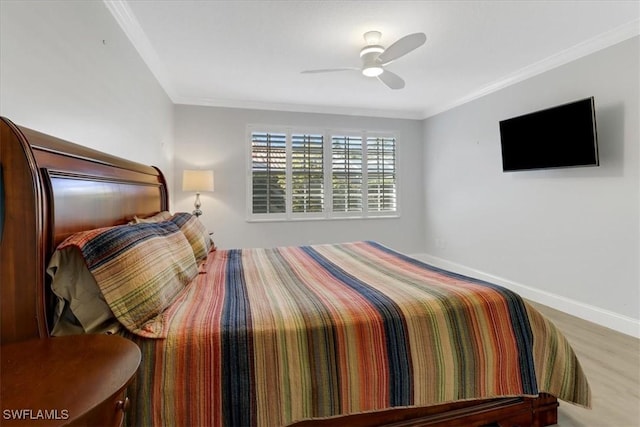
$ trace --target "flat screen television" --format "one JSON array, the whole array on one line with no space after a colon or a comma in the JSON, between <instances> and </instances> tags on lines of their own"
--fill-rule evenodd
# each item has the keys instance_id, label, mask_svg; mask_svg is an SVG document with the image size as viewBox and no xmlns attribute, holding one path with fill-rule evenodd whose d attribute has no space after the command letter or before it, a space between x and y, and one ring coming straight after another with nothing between
<instances>
[{"instance_id":1,"label":"flat screen television","mask_svg":"<svg viewBox=\"0 0 640 427\"><path fill-rule=\"evenodd\" d=\"M588 98L504 120L499 122L500 130L503 168L504 172L537 169L589 166L599 166L599 160L595 114L594 97Z\"/></svg>"}]
</instances>

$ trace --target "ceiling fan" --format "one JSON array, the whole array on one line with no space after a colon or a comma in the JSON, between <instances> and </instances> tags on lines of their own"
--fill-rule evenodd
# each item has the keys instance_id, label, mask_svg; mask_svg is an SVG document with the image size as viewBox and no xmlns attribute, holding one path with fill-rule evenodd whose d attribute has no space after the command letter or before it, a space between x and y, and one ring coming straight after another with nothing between
<instances>
[{"instance_id":1,"label":"ceiling fan","mask_svg":"<svg viewBox=\"0 0 640 427\"><path fill-rule=\"evenodd\" d=\"M405 84L404 80L398 75L387 70L384 67L392 62L418 48L426 42L426 35L423 33L414 33L401 38L385 49L383 46L379 45L382 34L378 31L370 31L363 34L367 45L360 50L360 57L362 61L362 65L360 68L350 67L326 69L319 69L302 71L303 74L319 73L356 70L368 77L376 77L384 84L391 89L400 89L404 88Z\"/></svg>"}]
</instances>

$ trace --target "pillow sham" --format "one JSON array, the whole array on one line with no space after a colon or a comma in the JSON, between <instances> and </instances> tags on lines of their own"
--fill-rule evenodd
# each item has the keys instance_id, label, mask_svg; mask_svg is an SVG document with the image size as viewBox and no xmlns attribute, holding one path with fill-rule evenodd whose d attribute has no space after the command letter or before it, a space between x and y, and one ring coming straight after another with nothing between
<instances>
[{"instance_id":1,"label":"pillow sham","mask_svg":"<svg viewBox=\"0 0 640 427\"><path fill-rule=\"evenodd\" d=\"M134 218L130 225L133 223L135 224L142 223L153 223L160 222L168 220L172 217L171 213L167 211L161 211L156 214L143 218L139 218L138 216L134 216Z\"/></svg>"},{"instance_id":2,"label":"pillow sham","mask_svg":"<svg viewBox=\"0 0 640 427\"><path fill-rule=\"evenodd\" d=\"M196 260L199 261L206 258L213 245L213 243L205 227L196 216L188 213L176 213L171 217L169 221L175 223L185 235L193 250Z\"/></svg>"},{"instance_id":3,"label":"pillow sham","mask_svg":"<svg viewBox=\"0 0 640 427\"><path fill-rule=\"evenodd\" d=\"M51 278L51 289L58 299L54 315L54 323L51 334L57 336L84 333L104 333L118 328L119 324L104 298L93 276L89 271L81 254L76 247L69 247L56 250L52 256L47 269L47 273Z\"/></svg>"},{"instance_id":4,"label":"pillow sham","mask_svg":"<svg viewBox=\"0 0 640 427\"><path fill-rule=\"evenodd\" d=\"M191 246L184 235L176 225L170 221L156 223L144 223L103 228L74 234L64 241L58 248L74 246L79 249L105 300L116 317L125 328L137 335L152 338L162 338L166 336L162 314L183 292L186 286L198 273L196 262Z\"/></svg>"}]
</instances>

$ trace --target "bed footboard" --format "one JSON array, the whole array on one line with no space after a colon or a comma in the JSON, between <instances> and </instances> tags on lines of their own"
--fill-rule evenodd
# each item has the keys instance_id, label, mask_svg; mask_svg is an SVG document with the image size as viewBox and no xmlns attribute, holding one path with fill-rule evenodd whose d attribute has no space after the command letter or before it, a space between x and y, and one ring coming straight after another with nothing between
<instances>
[{"instance_id":1,"label":"bed footboard","mask_svg":"<svg viewBox=\"0 0 640 427\"><path fill-rule=\"evenodd\" d=\"M379 426L396 427L421 427L426 426L437 427L542 427L556 424L558 403L555 397L544 393L536 398L513 398L460 402L420 408L405 408L381 412L353 415L339 418L341 425L348 425L352 427L375 427ZM312 420L295 423L290 427L328 427L336 425L336 419L325 419L323 420Z\"/></svg>"}]
</instances>

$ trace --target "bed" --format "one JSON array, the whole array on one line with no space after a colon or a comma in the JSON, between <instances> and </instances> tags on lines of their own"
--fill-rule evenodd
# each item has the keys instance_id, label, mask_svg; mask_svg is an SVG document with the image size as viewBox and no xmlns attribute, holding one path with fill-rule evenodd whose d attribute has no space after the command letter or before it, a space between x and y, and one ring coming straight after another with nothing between
<instances>
[{"instance_id":1,"label":"bed","mask_svg":"<svg viewBox=\"0 0 640 427\"><path fill-rule=\"evenodd\" d=\"M128 394L133 403L127 418L130 425L380 426L545 426L557 423L557 398L589 408L590 388L574 352L556 327L514 293L501 287L435 268L373 241L283 248L215 249L189 214L169 213L167 186L159 169L121 159L19 126L4 118L0 119L2 172L0 200L2 344L49 336L63 318L59 293L52 293L51 264L61 251L72 250L83 256L117 321L100 323L102 333L120 333L138 344L144 359ZM121 308L117 301L128 301L134 289L123 295L119 283L136 284L135 279L114 279L133 258L130 241L169 241L170 253L173 277L181 277L152 317ZM143 276L161 256L144 253L135 265L149 265ZM100 251L106 238L121 239L107 257ZM192 232L203 234L205 253Z\"/></svg>"}]
</instances>

